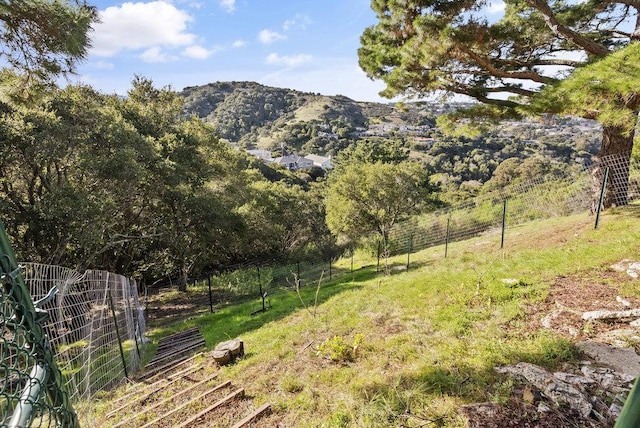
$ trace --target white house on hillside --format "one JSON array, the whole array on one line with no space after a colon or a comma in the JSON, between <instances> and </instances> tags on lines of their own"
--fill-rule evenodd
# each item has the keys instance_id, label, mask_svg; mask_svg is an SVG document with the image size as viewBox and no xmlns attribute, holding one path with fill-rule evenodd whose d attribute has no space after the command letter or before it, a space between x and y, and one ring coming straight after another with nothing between
<instances>
[{"instance_id":1,"label":"white house on hillside","mask_svg":"<svg viewBox=\"0 0 640 428\"><path fill-rule=\"evenodd\" d=\"M305 169L313 167L313 161L296 155L292 155L288 156L278 157L273 159L273 163L279 164L290 170Z\"/></svg>"},{"instance_id":2,"label":"white house on hillside","mask_svg":"<svg viewBox=\"0 0 640 428\"><path fill-rule=\"evenodd\" d=\"M313 166L319 167L325 170L332 169L333 167L332 163L331 162L331 158L317 155L310 154L310 155L305 156L305 158L313 162Z\"/></svg>"}]
</instances>

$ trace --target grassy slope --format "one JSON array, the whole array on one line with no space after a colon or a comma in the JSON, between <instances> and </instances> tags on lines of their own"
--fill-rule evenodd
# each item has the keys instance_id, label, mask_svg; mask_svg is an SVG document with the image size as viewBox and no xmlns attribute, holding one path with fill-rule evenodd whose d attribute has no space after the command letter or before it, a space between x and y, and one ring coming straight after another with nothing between
<instances>
[{"instance_id":1,"label":"grassy slope","mask_svg":"<svg viewBox=\"0 0 640 428\"><path fill-rule=\"evenodd\" d=\"M598 230L593 229L594 218L584 215L532 223L508 231L504 250L499 249L500 235L486 236L450 245L447 260L441 247L428 249L413 255L409 272L394 271L390 276L378 275L370 268L364 268L338 282L322 284L315 316L313 305L315 286L307 286L302 296L310 309L305 310L294 292L271 296L272 309L263 314L249 315L256 303L225 308L213 314L191 319L154 334L159 335L196 325L201 328L209 346L232 337L242 336L248 355L239 362L222 370L222 376L244 386L258 404L268 401L273 404L276 419L288 426L419 426L433 420L445 426L464 426L464 421L456 410L459 405L472 402L504 400L509 393L511 382L496 375L493 368L499 364L527 361L549 366L576 357L572 343L543 330L527 316L526 305L544 300L548 289L559 275L588 275L624 258L640 260L640 223L636 215L606 214ZM359 342L353 361L332 361L327 355L333 349L347 358L353 344ZM630 282L619 285L626 294L635 292ZM511 286L502 282L504 278L518 279L518 285ZM394 261L399 265L406 262L406 255ZM333 339L333 345L322 346L323 342Z\"/></svg>"}]
</instances>

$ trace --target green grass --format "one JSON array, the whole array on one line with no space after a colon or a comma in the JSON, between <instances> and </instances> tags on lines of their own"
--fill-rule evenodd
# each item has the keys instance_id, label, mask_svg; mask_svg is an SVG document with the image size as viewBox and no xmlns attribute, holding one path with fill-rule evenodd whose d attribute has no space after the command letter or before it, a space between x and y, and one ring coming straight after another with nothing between
<instances>
[{"instance_id":1,"label":"green grass","mask_svg":"<svg viewBox=\"0 0 640 428\"><path fill-rule=\"evenodd\" d=\"M259 299L219 309L213 314L196 317L153 331L155 337L198 325L209 347L229 338L242 337L248 354L234 365L223 368L221 377L243 386L258 404L268 401L287 426L431 426L465 426L457 410L461 404L487 401L504 402L512 389L512 381L495 373L494 366L525 361L551 368L579 357L572 341L538 327L532 328L528 307L543 301L557 276L588 277L623 259L640 259L640 228L637 216L624 212L604 214L597 230L593 226L594 218L582 215L538 221L508 229L504 249L500 250L500 235L488 235L450 244L446 260L443 245L412 254L409 271L392 270L389 276L376 273L375 262L367 252L356 252L356 272L321 284L315 316L313 304L317 284L309 284L300 291L306 310L295 291L281 292L270 297L271 309L251 316L260 306ZM639 291L629 283L611 284L625 293L639 295ZM389 259L393 266L406 265L406 254ZM350 269L351 258L337 262L336 268ZM332 348L339 357L331 358Z\"/></svg>"}]
</instances>

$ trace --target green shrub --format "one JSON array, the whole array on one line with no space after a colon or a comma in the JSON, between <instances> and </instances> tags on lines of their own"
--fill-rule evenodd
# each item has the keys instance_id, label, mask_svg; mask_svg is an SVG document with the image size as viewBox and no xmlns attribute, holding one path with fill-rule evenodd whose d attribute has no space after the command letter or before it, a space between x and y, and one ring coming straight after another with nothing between
<instances>
[{"instance_id":1,"label":"green shrub","mask_svg":"<svg viewBox=\"0 0 640 428\"><path fill-rule=\"evenodd\" d=\"M318 355L328 358L335 362L351 362L355 361L358 349L364 337L362 334L357 334L351 343L347 342L342 336L337 335L332 338L326 340L318 346Z\"/></svg>"}]
</instances>

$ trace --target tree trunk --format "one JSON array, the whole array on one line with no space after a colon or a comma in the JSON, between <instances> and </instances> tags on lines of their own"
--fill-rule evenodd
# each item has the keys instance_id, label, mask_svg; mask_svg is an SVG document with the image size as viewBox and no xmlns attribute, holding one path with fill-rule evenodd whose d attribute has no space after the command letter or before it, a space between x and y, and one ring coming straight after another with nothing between
<instances>
[{"instance_id":1,"label":"tree trunk","mask_svg":"<svg viewBox=\"0 0 640 428\"><path fill-rule=\"evenodd\" d=\"M187 290L187 284L188 276L189 272L187 268L181 268L179 272L178 285L178 290L181 292L186 292Z\"/></svg>"},{"instance_id":2,"label":"tree trunk","mask_svg":"<svg viewBox=\"0 0 640 428\"><path fill-rule=\"evenodd\" d=\"M595 164L592 171L592 189L593 193L592 206L592 214L597 211L602 185L605 175L606 169L609 168L608 180L603 201L603 208L608 208L616 206L625 206L628 202L629 172L631 155L633 146L634 132L626 134L621 127L605 126L603 129L603 134L600 152L594 158Z\"/></svg>"}]
</instances>

